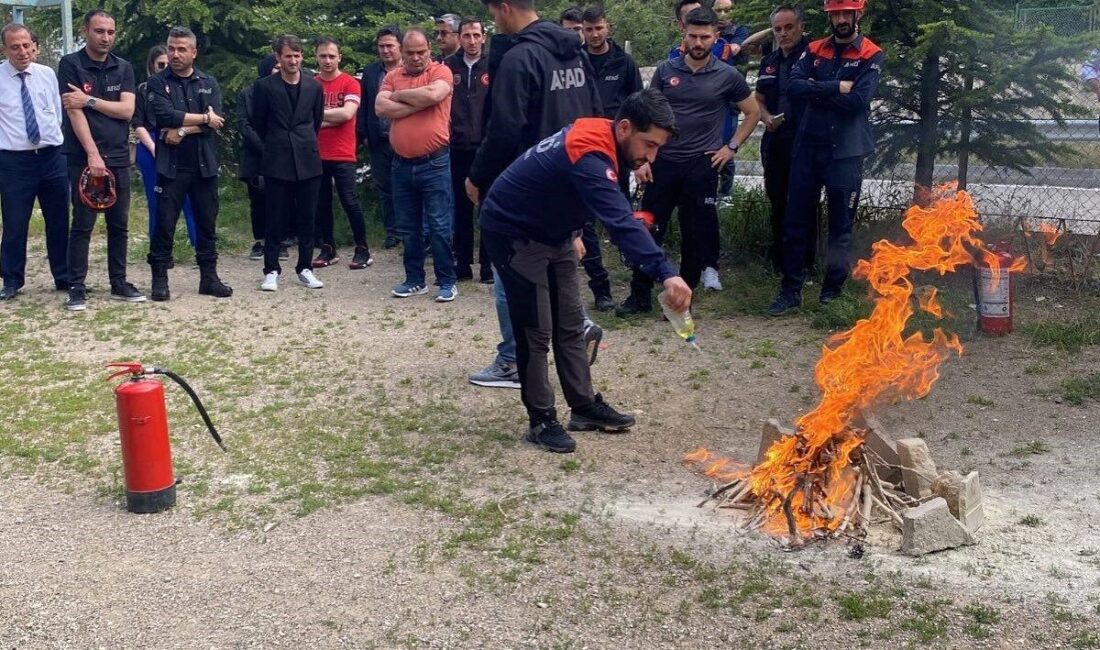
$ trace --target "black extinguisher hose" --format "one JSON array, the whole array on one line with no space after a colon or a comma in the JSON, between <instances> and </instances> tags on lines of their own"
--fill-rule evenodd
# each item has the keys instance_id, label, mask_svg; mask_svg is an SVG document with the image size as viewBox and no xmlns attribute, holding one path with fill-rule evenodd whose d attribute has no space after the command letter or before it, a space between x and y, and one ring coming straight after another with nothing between
<instances>
[{"instance_id":1,"label":"black extinguisher hose","mask_svg":"<svg viewBox=\"0 0 1100 650\"><path fill-rule=\"evenodd\" d=\"M206 410L197 394L182 377L167 369L157 367L153 369L152 374L159 374L167 376L183 388L193 401L210 433L214 440L223 451L228 451Z\"/></svg>"}]
</instances>

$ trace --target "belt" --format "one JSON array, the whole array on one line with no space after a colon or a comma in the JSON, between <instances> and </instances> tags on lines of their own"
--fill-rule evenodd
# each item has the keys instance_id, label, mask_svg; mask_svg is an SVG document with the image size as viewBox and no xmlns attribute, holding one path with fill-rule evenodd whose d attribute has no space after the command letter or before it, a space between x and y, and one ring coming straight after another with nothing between
<instances>
[{"instance_id":1,"label":"belt","mask_svg":"<svg viewBox=\"0 0 1100 650\"><path fill-rule=\"evenodd\" d=\"M22 150L0 150L0 154L19 155L21 156L26 155L39 155L52 153L61 148L60 145L48 145L36 149Z\"/></svg>"},{"instance_id":2,"label":"belt","mask_svg":"<svg viewBox=\"0 0 1100 650\"><path fill-rule=\"evenodd\" d=\"M413 158L409 158L395 154L395 157L400 159L404 162L412 164L420 164L425 163L449 153L449 147L445 145L439 149L429 154L422 156Z\"/></svg>"}]
</instances>

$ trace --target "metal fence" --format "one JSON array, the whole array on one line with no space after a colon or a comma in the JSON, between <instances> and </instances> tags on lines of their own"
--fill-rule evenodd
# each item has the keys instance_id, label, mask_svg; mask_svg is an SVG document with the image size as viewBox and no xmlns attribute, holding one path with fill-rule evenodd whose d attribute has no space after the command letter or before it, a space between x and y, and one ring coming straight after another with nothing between
<instances>
[{"instance_id":1,"label":"metal fence","mask_svg":"<svg viewBox=\"0 0 1100 650\"><path fill-rule=\"evenodd\" d=\"M1100 29L1100 3L1088 5L1079 4L1054 7L1023 7L1018 3L1014 12L1016 22L1019 27L1032 28L1039 26L1048 26L1057 34L1065 36L1077 35L1092 30Z\"/></svg>"}]
</instances>

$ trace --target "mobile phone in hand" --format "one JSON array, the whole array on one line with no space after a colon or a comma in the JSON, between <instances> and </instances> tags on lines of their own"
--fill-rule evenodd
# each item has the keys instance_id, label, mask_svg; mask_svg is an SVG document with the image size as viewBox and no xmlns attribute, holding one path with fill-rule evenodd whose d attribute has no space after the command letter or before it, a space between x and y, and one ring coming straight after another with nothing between
<instances>
[{"instance_id":1,"label":"mobile phone in hand","mask_svg":"<svg viewBox=\"0 0 1100 650\"><path fill-rule=\"evenodd\" d=\"M773 115L772 120L773 127L777 128L781 126L785 121L785 114L781 113L779 114Z\"/></svg>"}]
</instances>

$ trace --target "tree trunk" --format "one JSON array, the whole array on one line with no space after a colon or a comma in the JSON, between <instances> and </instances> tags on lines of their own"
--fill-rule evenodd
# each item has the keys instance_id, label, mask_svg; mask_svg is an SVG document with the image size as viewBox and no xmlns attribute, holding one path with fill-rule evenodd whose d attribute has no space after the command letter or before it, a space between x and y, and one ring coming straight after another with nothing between
<instances>
[{"instance_id":1,"label":"tree trunk","mask_svg":"<svg viewBox=\"0 0 1100 650\"><path fill-rule=\"evenodd\" d=\"M935 159L938 147L939 92L940 84L940 66L938 50L934 46L925 57L922 63L920 86L920 108L918 128L918 138L914 188L914 203L927 206L931 200L931 191L934 185L934 173Z\"/></svg>"},{"instance_id":2,"label":"tree trunk","mask_svg":"<svg viewBox=\"0 0 1100 650\"><path fill-rule=\"evenodd\" d=\"M969 157L969 142L971 137L973 124L973 110L967 106L961 115L960 128L960 136L958 162L957 186L959 190L967 190ZM964 79L965 96L969 98L974 86L974 75L967 74Z\"/></svg>"}]
</instances>

